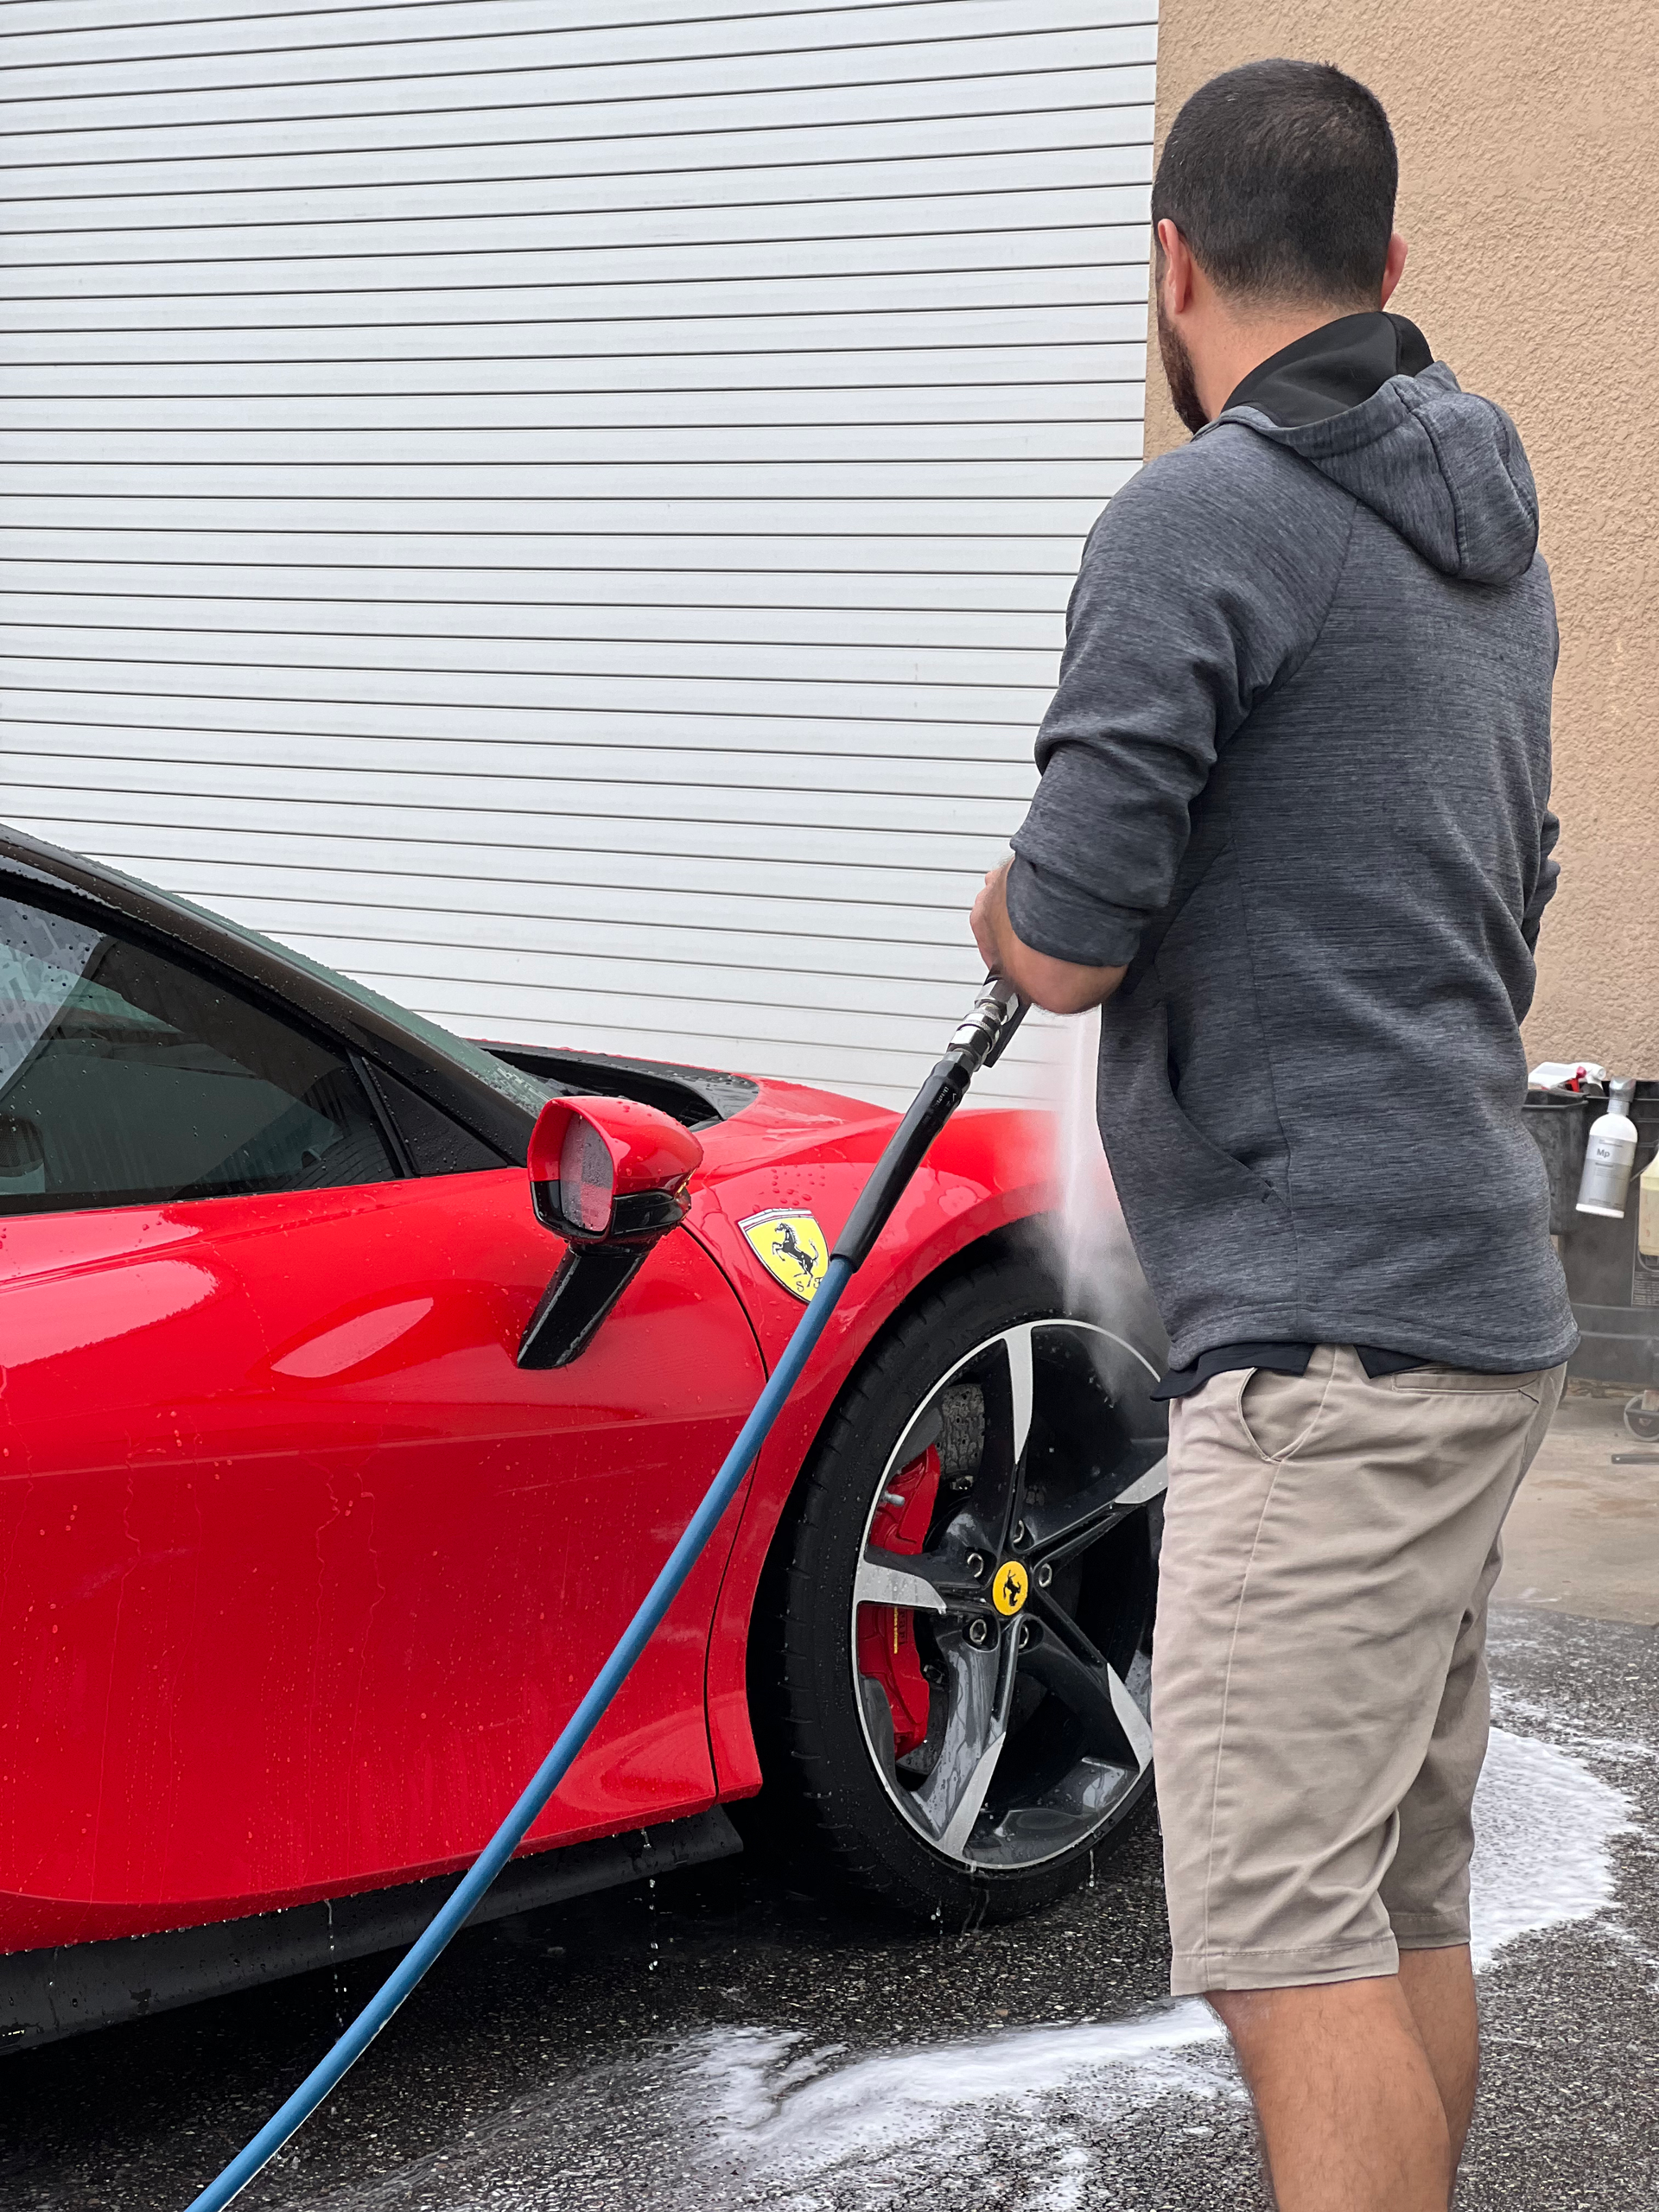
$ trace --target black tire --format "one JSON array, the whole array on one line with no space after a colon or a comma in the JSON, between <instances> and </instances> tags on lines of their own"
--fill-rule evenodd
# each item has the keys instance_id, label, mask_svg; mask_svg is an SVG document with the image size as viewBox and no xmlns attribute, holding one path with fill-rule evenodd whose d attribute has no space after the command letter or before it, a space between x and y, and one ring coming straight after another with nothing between
<instances>
[{"instance_id":1,"label":"black tire","mask_svg":"<svg viewBox=\"0 0 1659 2212\"><path fill-rule=\"evenodd\" d=\"M1649 1411L1644 1408L1643 1393L1637 1393L1629 1399L1624 1409L1624 1421L1628 1431L1633 1437L1644 1441L1659 1440L1659 1410Z\"/></svg>"},{"instance_id":2,"label":"black tire","mask_svg":"<svg viewBox=\"0 0 1659 2212\"><path fill-rule=\"evenodd\" d=\"M752 1698L761 1737L772 1832L804 1841L817 1866L919 1917L956 1924L1019 1916L1066 1893L1119 1841L1151 1790L1148 1681L1166 1420L1147 1395L1157 1370L1122 1338L1065 1316L1050 1276L1031 1259L1014 1258L957 1275L906 1309L849 1383L803 1475L770 1559L752 1645ZM925 1604L887 1604L893 1592ZM859 1604L855 1586L883 1599Z\"/></svg>"}]
</instances>

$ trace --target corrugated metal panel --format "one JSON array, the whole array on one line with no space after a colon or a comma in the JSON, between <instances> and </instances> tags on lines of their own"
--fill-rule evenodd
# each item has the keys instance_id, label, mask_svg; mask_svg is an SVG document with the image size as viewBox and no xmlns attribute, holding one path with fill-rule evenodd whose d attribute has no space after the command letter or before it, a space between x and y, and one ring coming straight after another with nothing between
<instances>
[{"instance_id":1,"label":"corrugated metal panel","mask_svg":"<svg viewBox=\"0 0 1659 2212\"><path fill-rule=\"evenodd\" d=\"M406 0L353 10L198 0L13 0L7 12L10 338L0 376L10 494L1 531L9 818L214 903L465 1029L728 1063L898 1099L907 1094L976 979L964 907L1022 809L1082 532L1139 456L1154 9L1141 0L887 0L844 6L590 0L556 13L528 0ZM1035 1040L996 1072L1003 1096L1030 1088Z\"/></svg>"}]
</instances>

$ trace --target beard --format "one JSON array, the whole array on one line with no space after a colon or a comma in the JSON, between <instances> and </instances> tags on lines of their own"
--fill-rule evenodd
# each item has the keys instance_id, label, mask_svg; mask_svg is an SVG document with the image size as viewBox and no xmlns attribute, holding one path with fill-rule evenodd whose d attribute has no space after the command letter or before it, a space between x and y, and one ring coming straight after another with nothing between
<instances>
[{"instance_id":1,"label":"beard","mask_svg":"<svg viewBox=\"0 0 1659 2212\"><path fill-rule=\"evenodd\" d=\"M1211 420L1198 397L1191 354L1184 339L1166 317L1160 290L1156 313L1159 350L1171 402L1177 416L1189 432L1196 434Z\"/></svg>"}]
</instances>

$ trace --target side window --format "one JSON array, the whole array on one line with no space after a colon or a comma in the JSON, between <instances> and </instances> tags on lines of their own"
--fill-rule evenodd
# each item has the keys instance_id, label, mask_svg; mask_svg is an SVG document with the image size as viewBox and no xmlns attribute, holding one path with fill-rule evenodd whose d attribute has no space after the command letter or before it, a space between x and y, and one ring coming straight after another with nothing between
<instances>
[{"instance_id":1,"label":"side window","mask_svg":"<svg viewBox=\"0 0 1659 2212\"><path fill-rule=\"evenodd\" d=\"M130 938L0 892L0 1215L264 1193L389 1180L398 1173L356 1073L345 1060L238 995Z\"/></svg>"}]
</instances>

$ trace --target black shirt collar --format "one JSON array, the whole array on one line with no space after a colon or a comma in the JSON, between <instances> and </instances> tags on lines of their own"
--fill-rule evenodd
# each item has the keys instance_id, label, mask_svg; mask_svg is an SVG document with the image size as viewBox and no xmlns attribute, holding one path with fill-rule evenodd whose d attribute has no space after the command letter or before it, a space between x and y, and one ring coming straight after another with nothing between
<instances>
[{"instance_id":1,"label":"black shirt collar","mask_svg":"<svg viewBox=\"0 0 1659 2212\"><path fill-rule=\"evenodd\" d=\"M1394 375L1417 375L1432 364L1432 352L1420 330L1406 318L1380 310L1341 317L1293 341L1254 368L1232 391L1223 411L1247 404L1287 429L1319 423L1365 402Z\"/></svg>"}]
</instances>

